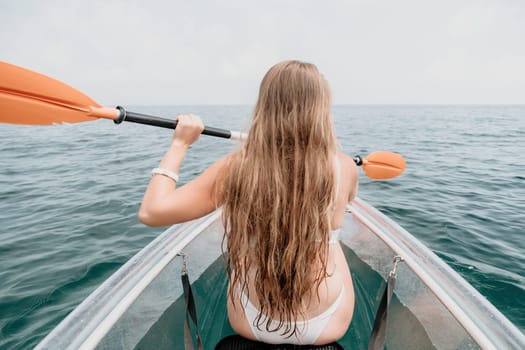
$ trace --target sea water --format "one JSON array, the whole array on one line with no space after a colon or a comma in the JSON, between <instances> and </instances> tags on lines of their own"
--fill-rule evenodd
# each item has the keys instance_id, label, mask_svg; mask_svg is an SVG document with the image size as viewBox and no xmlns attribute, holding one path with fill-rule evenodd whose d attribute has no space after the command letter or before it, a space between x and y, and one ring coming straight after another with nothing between
<instances>
[{"instance_id":1,"label":"sea water","mask_svg":"<svg viewBox=\"0 0 525 350\"><path fill-rule=\"evenodd\" d=\"M23 349L33 347L63 318L114 271L161 232L164 228L148 228L138 222L136 214L152 168L156 167L168 145L172 134L169 130L127 123L117 126L105 119L87 123L41 127L0 124L0 349ZM361 172L359 195L396 221L424 243L476 288L520 329L525 330L525 181L525 106L334 106L334 118L341 149L348 154L365 156L376 150L394 151L403 155L408 163L405 173L397 178L382 182L369 180ZM207 125L237 130L248 129L252 106L190 106L168 107L143 106L129 109L134 111L169 117L181 113L200 114ZM204 136L190 148L180 172L181 183L191 180L217 159L239 147L235 142Z\"/></svg>"}]
</instances>

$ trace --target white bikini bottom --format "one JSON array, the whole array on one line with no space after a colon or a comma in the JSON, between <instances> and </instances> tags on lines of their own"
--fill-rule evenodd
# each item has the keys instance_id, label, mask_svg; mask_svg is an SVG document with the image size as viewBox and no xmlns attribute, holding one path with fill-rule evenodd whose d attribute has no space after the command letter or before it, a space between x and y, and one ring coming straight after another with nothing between
<instances>
[{"instance_id":1,"label":"white bikini bottom","mask_svg":"<svg viewBox=\"0 0 525 350\"><path fill-rule=\"evenodd\" d=\"M259 341L271 344L313 344L318 338L326 326L330 318L335 312L342 301L345 291L344 285L342 285L341 291L336 299L325 311L309 320L294 322L297 326L297 331L291 336L288 334L283 334L283 328L270 332L266 330L266 324L267 316L263 315L261 319L261 327L257 327L256 322L259 311L242 291L239 287L240 300L243 307L246 318L255 337ZM270 329L276 329L280 322L276 320L272 319Z\"/></svg>"}]
</instances>

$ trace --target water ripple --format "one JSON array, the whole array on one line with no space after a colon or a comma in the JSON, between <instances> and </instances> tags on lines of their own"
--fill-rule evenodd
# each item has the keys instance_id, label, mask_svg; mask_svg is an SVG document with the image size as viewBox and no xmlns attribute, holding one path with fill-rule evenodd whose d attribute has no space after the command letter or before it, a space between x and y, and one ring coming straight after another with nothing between
<instances>
[{"instance_id":1,"label":"water ripple","mask_svg":"<svg viewBox=\"0 0 525 350\"><path fill-rule=\"evenodd\" d=\"M138 221L136 215L151 169L157 165L170 141L171 131L131 124L114 125L110 122L101 120L95 122L47 127L0 125L0 281L0 348L31 348L108 276L163 230L143 227ZM525 243L522 236L525 231L525 162L519 161L524 155L525 106L336 106L333 111L341 146L347 153L365 155L377 150L388 150L402 153L408 162L404 175L384 183L360 177L360 196L384 212L427 245L462 275L520 328L525 329L525 311L522 301L525 297ZM182 108L170 107L138 107L137 112L173 116L184 110L202 115L207 124L238 130L247 126L251 106L187 106ZM203 137L190 150L180 172L182 183L194 177L216 160L237 146L229 141Z\"/></svg>"}]
</instances>

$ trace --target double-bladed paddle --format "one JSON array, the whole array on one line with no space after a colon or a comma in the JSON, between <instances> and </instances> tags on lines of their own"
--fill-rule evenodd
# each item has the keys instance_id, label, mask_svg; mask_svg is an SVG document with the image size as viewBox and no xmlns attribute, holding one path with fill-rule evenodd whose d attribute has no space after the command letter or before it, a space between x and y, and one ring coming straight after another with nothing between
<instances>
[{"instance_id":1,"label":"double-bladed paddle","mask_svg":"<svg viewBox=\"0 0 525 350\"><path fill-rule=\"evenodd\" d=\"M0 122L15 124L44 125L59 123L72 123L90 121L99 118L110 119L119 124L124 121L175 129L177 124L176 120L126 111L121 105L114 108L102 106L83 93L68 85L57 80L33 71L4 62L0 62ZM406 165L402 156L391 152L382 151L375 152L364 158L357 156L353 157L356 164L362 166L366 175L373 179L386 179L396 177L402 173ZM206 126L202 133L206 135L239 140L247 136L239 132Z\"/></svg>"}]
</instances>

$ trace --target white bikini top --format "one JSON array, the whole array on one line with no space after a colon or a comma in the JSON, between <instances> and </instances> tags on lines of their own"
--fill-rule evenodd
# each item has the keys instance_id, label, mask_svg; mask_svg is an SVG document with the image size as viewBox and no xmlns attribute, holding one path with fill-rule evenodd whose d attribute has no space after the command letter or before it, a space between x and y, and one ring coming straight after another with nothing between
<instances>
[{"instance_id":1,"label":"white bikini top","mask_svg":"<svg viewBox=\"0 0 525 350\"><path fill-rule=\"evenodd\" d=\"M334 244L338 243L339 239L339 235L341 230L339 227L338 229L330 231L329 236L329 244Z\"/></svg>"}]
</instances>

